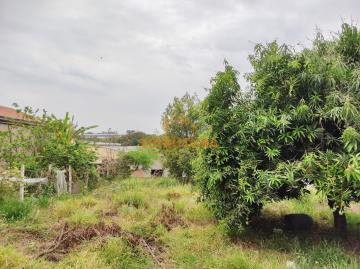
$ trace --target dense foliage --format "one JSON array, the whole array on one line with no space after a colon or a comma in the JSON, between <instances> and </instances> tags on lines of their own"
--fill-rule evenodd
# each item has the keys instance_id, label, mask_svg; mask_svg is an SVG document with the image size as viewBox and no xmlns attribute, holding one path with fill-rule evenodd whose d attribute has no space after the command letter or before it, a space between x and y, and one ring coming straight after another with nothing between
<instances>
[{"instance_id":1,"label":"dense foliage","mask_svg":"<svg viewBox=\"0 0 360 269\"><path fill-rule=\"evenodd\" d=\"M128 130L127 129L126 134L119 136L119 138L115 141L118 143L119 143L124 146L139 146L141 143L142 139L143 139L148 136L146 133L139 131L132 130Z\"/></svg>"},{"instance_id":2,"label":"dense foliage","mask_svg":"<svg viewBox=\"0 0 360 269\"><path fill-rule=\"evenodd\" d=\"M357 28L343 23L341 32L328 41L319 33L312 46L299 52L288 46L274 42L264 45L256 45L254 54L249 57L254 71L246 76L250 84L250 89L242 92L238 83L237 72L225 62L225 71L218 73L212 81L212 86L203 105L205 120L209 128L208 139L215 139L218 147L203 149L197 164L197 174L202 186L202 197L214 211L218 218L225 219L231 228L248 224L252 217L260 213L262 206L268 201L299 196L306 185L312 184L328 198L329 204L334 210L335 226L343 226L347 223L339 224L340 218L344 222L343 210L353 201L359 201L360 197L360 145L359 107L360 71L360 34Z\"/></svg>"},{"instance_id":3,"label":"dense foliage","mask_svg":"<svg viewBox=\"0 0 360 269\"><path fill-rule=\"evenodd\" d=\"M186 93L182 98L175 97L172 103L169 104L164 113L162 119L162 126L164 131L164 135L161 139L160 148L165 161L165 167L169 169L170 174L179 180L186 182L189 182L192 178L194 173L191 162L193 158L196 154L195 143L197 140L200 130L198 103L198 99L196 96L192 96Z\"/></svg>"},{"instance_id":4,"label":"dense foliage","mask_svg":"<svg viewBox=\"0 0 360 269\"><path fill-rule=\"evenodd\" d=\"M124 152L120 152L118 158L118 175L122 178L126 178L130 176L132 171L135 171L139 169L148 170L154 162L156 160L160 157L156 150L145 148L140 148L134 151Z\"/></svg>"},{"instance_id":5,"label":"dense foliage","mask_svg":"<svg viewBox=\"0 0 360 269\"><path fill-rule=\"evenodd\" d=\"M80 139L87 128L77 127L74 122L67 113L64 119L60 119L48 114L44 111L40 116L30 108L27 108L22 112L25 119L24 124L18 123L8 130L0 133L0 158L4 163L6 170L17 169L23 164L26 166L26 175L34 177L43 175L47 171L50 164L54 167L61 169L66 169L70 164L73 169L73 176L82 179L88 174L91 180L95 175L95 168L93 163L96 158L95 154L87 144Z\"/></svg>"}]
</instances>

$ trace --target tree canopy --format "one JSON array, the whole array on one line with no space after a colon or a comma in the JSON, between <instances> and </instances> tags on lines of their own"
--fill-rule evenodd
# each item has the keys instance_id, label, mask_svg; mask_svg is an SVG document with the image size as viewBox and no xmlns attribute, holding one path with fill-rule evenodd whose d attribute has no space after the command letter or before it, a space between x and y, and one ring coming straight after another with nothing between
<instances>
[{"instance_id":1,"label":"tree canopy","mask_svg":"<svg viewBox=\"0 0 360 269\"><path fill-rule=\"evenodd\" d=\"M192 96L190 94L186 93L182 98L175 97L173 101L168 106L162 116L162 126L165 134L159 139L160 143L157 143L164 158L164 164L169 170L170 174L180 180L187 182L191 180L194 174L191 162L193 158L196 154L196 150L194 144L197 139L200 132L198 99L196 95Z\"/></svg>"},{"instance_id":2,"label":"tree canopy","mask_svg":"<svg viewBox=\"0 0 360 269\"><path fill-rule=\"evenodd\" d=\"M248 224L259 213L265 202L291 197L299 197L308 185L313 184L318 191L324 193L334 211L335 226L341 225L338 218L343 217L344 208L354 201L360 200L360 144L359 108L360 72L360 31L355 27L343 23L341 32L327 40L319 32L311 47L297 51L287 44L280 45L276 42L256 45L253 54L248 57L254 71L245 76L250 84L249 90L241 90L238 81L238 72L225 61L225 71L217 73L212 80L212 86L203 104L204 119L209 128L207 136L209 140L215 139L218 146L201 150L197 165L197 175L202 187L202 197L219 218L226 220L230 228Z\"/></svg>"}]
</instances>

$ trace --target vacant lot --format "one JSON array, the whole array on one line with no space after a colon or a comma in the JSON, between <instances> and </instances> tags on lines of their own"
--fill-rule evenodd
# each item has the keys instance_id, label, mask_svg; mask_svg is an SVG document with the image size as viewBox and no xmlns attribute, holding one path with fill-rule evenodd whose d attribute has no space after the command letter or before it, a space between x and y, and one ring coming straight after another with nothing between
<instances>
[{"instance_id":1,"label":"vacant lot","mask_svg":"<svg viewBox=\"0 0 360 269\"><path fill-rule=\"evenodd\" d=\"M337 240L331 232L331 212L320 198L311 193L300 201L284 201L267 205L262 216L253 228L243 232L237 240L230 240L226 235L222 224L216 222L211 213L198 202L196 190L192 186L179 184L174 180L165 178L153 179L142 179L132 178L127 180L107 182L93 192L76 196L62 196L48 201L38 200L27 201L32 205L32 210L26 218L15 222L0 221L0 268L197 268L360 268L358 257L359 238L358 227L360 220L357 207L353 205L352 212L348 214L351 232L347 240ZM289 212L301 212L309 214L315 218L317 225L311 233L294 234L282 232L280 217Z\"/></svg>"}]
</instances>

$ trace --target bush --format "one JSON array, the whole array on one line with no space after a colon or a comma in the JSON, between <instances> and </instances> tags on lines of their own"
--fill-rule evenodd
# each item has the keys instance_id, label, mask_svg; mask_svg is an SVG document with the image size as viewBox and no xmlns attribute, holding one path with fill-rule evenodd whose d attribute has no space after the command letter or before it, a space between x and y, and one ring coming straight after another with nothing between
<instances>
[{"instance_id":1,"label":"bush","mask_svg":"<svg viewBox=\"0 0 360 269\"><path fill-rule=\"evenodd\" d=\"M22 219L26 217L31 211L31 202L27 201L22 202L12 198L10 198L4 200L0 202L0 215L4 217L6 221L10 222Z\"/></svg>"},{"instance_id":2,"label":"bush","mask_svg":"<svg viewBox=\"0 0 360 269\"><path fill-rule=\"evenodd\" d=\"M127 153L128 156L131 162L131 164L134 168L134 170L138 170L136 169L141 168L144 170L148 170L154 161L159 158L158 152L156 150L148 149L140 149L132 151L131 151Z\"/></svg>"},{"instance_id":3,"label":"bush","mask_svg":"<svg viewBox=\"0 0 360 269\"><path fill-rule=\"evenodd\" d=\"M120 153L118 157L118 176L123 179L129 178L131 175L131 170L132 160L128 154L124 153Z\"/></svg>"},{"instance_id":4,"label":"bush","mask_svg":"<svg viewBox=\"0 0 360 269\"><path fill-rule=\"evenodd\" d=\"M164 158L165 160L164 165L169 169L170 175L174 177L181 182L186 183L191 181L194 175L193 168L191 162L195 155L196 157L196 149L189 147L185 147L183 148L179 148L163 150Z\"/></svg>"},{"instance_id":5,"label":"bush","mask_svg":"<svg viewBox=\"0 0 360 269\"><path fill-rule=\"evenodd\" d=\"M155 160L159 158L158 152L156 150L148 149L140 149L136 150L124 153L125 152L120 152L118 158L118 169L119 177L122 178L126 178L130 177L132 171L136 170L140 168L144 170L148 170L151 166Z\"/></svg>"}]
</instances>

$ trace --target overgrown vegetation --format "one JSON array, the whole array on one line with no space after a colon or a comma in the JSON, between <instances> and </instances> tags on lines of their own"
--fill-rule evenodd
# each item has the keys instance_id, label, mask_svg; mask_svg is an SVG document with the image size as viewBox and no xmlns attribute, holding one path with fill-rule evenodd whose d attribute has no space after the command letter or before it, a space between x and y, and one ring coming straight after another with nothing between
<instances>
[{"instance_id":1,"label":"overgrown vegetation","mask_svg":"<svg viewBox=\"0 0 360 269\"><path fill-rule=\"evenodd\" d=\"M93 163L96 158L95 154L87 144L81 140L81 137L88 128L80 127L76 126L73 118L71 118L67 112L64 119L60 119L45 112L39 114L30 108L25 108L21 113L23 116L23 121L18 122L7 131L0 132L0 158L2 161L2 170L9 171L5 178L13 176L19 177L19 170L21 165L25 165L25 172L27 177L39 177L47 175L49 165L59 169L67 169L70 164L74 179L84 180L87 176L91 186L94 185L96 178L96 171ZM47 188L48 193L52 191Z\"/></svg>"},{"instance_id":2,"label":"overgrown vegetation","mask_svg":"<svg viewBox=\"0 0 360 269\"><path fill-rule=\"evenodd\" d=\"M111 181L103 181L99 188L76 195L64 194L52 197L52 185L33 190L39 195L20 202L15 198L15 184L0 180L0 268L250 268L360 268L359 254L355 251L359 248L360 154L360 72L360 31L355 27L343 23L341 32L328 41L319 33L310 48L298 51L287 45L280 45L276 42L256 45L254 54L249 57L254 71L246 76L251 86L245 91L241 90L238 80L239 73L225 60L225 70L217 73L213 79L207 97L201 102L195 97L188 94L170 103L162 117L164 135L149 137L143 141L145 148L120 154L112 173L119 176ZM18 173L19 164L25 164L29 176L42 176L50 164L60 169L72 166L75 178L81 179L94 175L95 154L81 138L87 128L77 127L67 113L64 119L59 119L45 112L39 116L28 108L23 112L26 119L18 129L0 133L0 159L4 161L7 171L0 176L7 178ZM161 155L174 178L129 178L132 172L140 169L147 170ZM285 221L288 213L303 213L311 223L306 231L288 230ZM331 228L332 218L337 232ZM136 134L128 132L129 139Z\"/></svg>"},{"instance_id":3,"label":"overgrown vegetation","mask_svg":"<svg viewBox=\"0 0 360 269\"><path fill-rule=\"evenodd\" d=\"M194 173L192 165L192 161L196 153L198 138L200 131L199 101L196 95L192 96L190 94L186 93L182 98L175 97L173 101L167 107L162 117L162 127L165 133L161 136L155 137L149 137L143 140L143 146L150 148L156 148L160 150L165 167L169 170L170 174L178 180L186 183L192 180Z\"/></svg>"},{"instance_id":4,"label":"overgrown vegetation","mask_svg":"<svg viewBox=\"0 0 360 269\"><path fill-rule=\"evenodd\" d=\"M203 199L219 219L223 219L234 232L241 227L249 224L254 217L259 215L264 204L270 201L288 198L297 198L306 191L305 187L311 184L327 197L328 203L334 212L335 227L342 231L346 230L345 209L350 203L359 201L360 174L359 167L359 130L359 96L360 78L359 74L360 32L356 27L344 23L340 33L328 41L319 33L311 48L295 51L292 47L274 42L263 45L256 45L254 54L249 57L254 71L246 76L250 84L250 90L242 91L238 83L238 72L225 61L225 70L216 74L212 81L212 87L203 103L204 119L208 127L208 140L216 139L217 147L202 149L199 160L196 164L197 178L201 183Z\"/></svg>"},{"instance_id":5,"label":"overgrown vegetation","mask_svg":"<svg viewBox=\"0 0 360 269\"><path fill-rule=\"evenodd\" d=\"M260 224L240 234L239 240L232 240L226 235L223 222L218 223L211 212L200 203L196 202L198 194L191 185L181 183L174 179L162 178L145 179L132 178L124 180L104 181L102 186L90 193L74 196L65 195L50 200L48 208L41 208L34 204L34 209L22 220L8 223L0 221L0 268L58 268L229 268L264 268L284 269L293 264L299 268L358 268L360 265L357 254L352 251L359 244L355 235L345 240L337 240L329 229L331 216L331 211L323 204L324 200L313 192L302 200L284 200L277 203L266 204L263 214L267 216ZM314 217L318 225L314 230L298 234L288 233L281 231L281 217L290 212L305 212ZM350 232L356 232L356 220L351 226Z\"/></svg>"},{"instance_id":6,"label":"overgrown vegetation","mask_svg":"<svg viewBox=\"0 0 360 269\"><path fill-rule=\"evenodd\" d=\"M6 198L8 199L0 200L0 217L3 217L6 221L11 222L21 219L25 218L30 212L31 210L31 202L29 201L22 202L17 200L18 199L10 198Z\"/></svg>"},{"instance_id":7,"label":"overgrown vegetation","mask_svg":"<svg viewBox=\"0 0 360 269\"><path fill-rule=\"evenodd\" d=\"M141 169L145 171L149 169L154 162L155 161L160 158L158 151L155 149L143 148L139 148L139 149L127 152L119 152L117 164L118 168L117 171L118 175L122 178L128 178L131 174L131 172L136 170Z\"/></svg>"}]
</instances>

